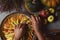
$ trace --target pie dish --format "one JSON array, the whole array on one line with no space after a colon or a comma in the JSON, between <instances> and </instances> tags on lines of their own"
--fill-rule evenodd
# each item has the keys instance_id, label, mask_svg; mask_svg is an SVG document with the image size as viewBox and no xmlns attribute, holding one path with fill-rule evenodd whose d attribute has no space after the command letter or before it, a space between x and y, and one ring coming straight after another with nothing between
<instances>
[{"instance_id":1,"label":"pie dish","mask_svg":"<svg viewBox=\"0 0 60 40\"><path fill-rule=\"evenodd\" d=\"M31 27L30 28L31 23L30 25L31 22L29 16L26 15L22 13L13 13L9 15L2 21L1 26L1 34L3 33L3 35L1 35L2 37L3 40L12 40L14 36L14 29L15 25L19 25L17 24L27 22L25 23L29 25L28 26L26 30L27 31L23 37L22 36L21 40L32 40L32 32L33 34ZM3 38L3 36L4 36L4 37Z\"/></svg>"}]
</instances>

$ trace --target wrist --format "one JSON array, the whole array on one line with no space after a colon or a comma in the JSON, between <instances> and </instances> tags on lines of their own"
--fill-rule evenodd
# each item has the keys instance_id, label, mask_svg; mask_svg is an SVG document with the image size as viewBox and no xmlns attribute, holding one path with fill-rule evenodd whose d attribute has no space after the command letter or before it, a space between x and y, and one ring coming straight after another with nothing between
<instances>
[{"instance_id":1,"label":"wrist","mask_svg":"<svg viewBox=\"0 0 60 40\"><path fill-rule=\"evenodd\" d=\"M36 32L40 32L42 31L38 28L35 28L34 31Z\"/></svg>"},{"instance_id":2,"label":"wrist","mask_svg":"<svg viewBox=\"0 0 60 40\"><path fill-rule=\"evenodd\" d=\"M38 40L44 40L44 37L42 31L35 31L35 33L38 38Z\"/></svg>"},{"instance_id":3,"label":"wrist","mask_svg":"<svg viewBox=\"0 0 60 40\"><path fill-rule=\"evenodd\" d=\"M13 40L19 40L21 38L17 38L15 36Z\"/></svg>"},{"instance_id":4,"label":"wrist","mask_svg":"<svg viewBox=\"0 0 60 40\"><path fill-rule=\"evenodd\" d=\"M43 32L39 30L35 30L35 33L38 34L39 32L39 34Z\"/></svg>"}]
</instances>

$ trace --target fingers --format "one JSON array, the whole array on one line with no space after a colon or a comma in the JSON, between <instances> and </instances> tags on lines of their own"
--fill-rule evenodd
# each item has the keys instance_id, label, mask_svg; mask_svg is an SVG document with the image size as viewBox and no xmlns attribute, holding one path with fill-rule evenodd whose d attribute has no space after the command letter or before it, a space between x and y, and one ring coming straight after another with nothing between
<instances>
[{"instance_id":1,"label":"fingers","mask_svg":"<svg viewBox=\"0 0 60 40\"><path fill-rule=\"evenodd\" d=\"M31 21L35 23L36 22L40 22L40 17L36 16L35 18L35 16L31 16Z\"/></svg>"},{"instance_id":2,"label":"fingers","mask_svg":"<svg viewBox=\"0 0 60 40\"><path fill-rule=\"evenodd\" d=\"M31 21L36 21L34 16L31 15Z\"/></svg>"},{"instance_id":3,"label":"fingers","mask_svg":"<svg viewBox=\"0 0 60 40\"><path fill-rule=\"evenodd\" d=\"M39 23L41 23L41 20L39 16L38 19Z\"/></svg>"},{"instance_id":4,"label":"fingers","mask_svg":"<svg viewBox=\"0 0 60 40\"><path fill-rule=\"evenodd\" d=\"M15 29L18 28L18 24L17 26L16 24Z\"/></svg>"},{"instance_id":5,"label":"fingers","mask_svg":"<svg viewBox=\"0 0 60 40\"><path fill-rule=\"evenodd\" d=\"M20 28L24 28L26 25L26 23L22 23L24 24L20 24L22 25L18 27Z\"/></svg>"},{"instance_id":6,"label":"fingers","mask_svg":"<svg viewBox=\"0 0 60 40\"><path fill-rule=\"evenodd\" d=\"M40 17L36 16L35 18L35 16L31 16L31 18L32 24L37 23L41 22L40 21ZM15 28L24 28L26 25L25 21L24 23L21 23L15 26Z\"/></svg>"},{"instance_id":7,"label":"fingers","mask_svg":"<svg viewBox=\"0 0 60 40\"><path fill-rule=\"evenodd\" d=\"M39 18L38 17L34 17L36 18L36 22L39 22Z\"/></svg>"},{"instance_id":8,"label":"fingers","mask_svg":"<svg viewBox=\"0 0 60 40\"><path fill-rule=\"evenodd\" d=\"M19 28L24 28L26 24L24 22L23 24L21 23L17 25L16 24L15 29L17 28L21 29Z\"/></svg>"}]
</instances>

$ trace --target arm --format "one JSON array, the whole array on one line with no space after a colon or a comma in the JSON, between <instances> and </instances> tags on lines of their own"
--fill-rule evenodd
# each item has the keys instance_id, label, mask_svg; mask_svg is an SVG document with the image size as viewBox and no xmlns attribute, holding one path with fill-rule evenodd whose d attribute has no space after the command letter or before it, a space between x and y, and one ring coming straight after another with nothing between
<instances>
[{"instance_id":1,"label":"arm","mask_svg":"<svg viewBox=\"0 0 60 40\"><path fill-rule=\"evenodd\" d=\"M14 37L14 39L12 40L20 40Z\"/></svg>"},{"instance_id":2,"label":"arm","mask_svg":"<svg viewBox=\"0 0 60 40\"><path fill-rule=\"evenodd\" d=\"M39 30L40 24L40 17L31 16L32 26L33 30L34 28L35 33L38 38L38 40L44 40L43 33Z\"/></svg>"},{"instance_id":3,"label":"arm","mask_svg":"<svg viewBox=\"0 0 60 40\"><path fill-rule=\"evenodd\" d=\"M44 37L42 32L40 31L35 31L35 33L38 38L38 40L44 40Z\"/></svg>"},{"instance_id":4,"label":"arm","mask_svg":"<svg viewBox=\"0 0 60 40\"><path fill-rule=\"evenodd\" d=\"M20 24L16 26L14 30L15 35L14 33L14 39L12 40L20 40L23 34L24 30L25 24Z\"/></svg>"}]
</instances>

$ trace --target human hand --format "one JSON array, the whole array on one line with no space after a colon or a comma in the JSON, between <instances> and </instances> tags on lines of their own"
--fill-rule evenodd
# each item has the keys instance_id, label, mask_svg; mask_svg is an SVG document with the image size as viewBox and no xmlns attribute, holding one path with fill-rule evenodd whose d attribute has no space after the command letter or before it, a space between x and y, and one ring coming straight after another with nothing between
<instances>
[{"instance_id":1,"label":"human hand","mask_svg":"<svg viewBox=\"0 0 60 40\"><path fill-rule=\"evenodd\" d=\"M34 16L31 16L32 25L32 29L33 27L34 31L38 31L40 26L40 20L41 22L40 17L35 16L37 17Z\"/></svg>"},{"instance_id":2,"label":"human hand","mask_svg":"<svg viewBox=\"0 0 60 40\"><path fill-rule=\"evenodd\" d=\"M15 35L14 36L14 40L19 40L22 36L24 32L25 23L23 24L19 24L16 26L15 27L14 31Z\"/></svg>"},{"instance_id":3,"label":"human hand","mask_svg":"<svg viewBox=\"0 0 60 40\"><path fill-rule=\"evenodd\" d=\"M40 30L41 28L40 25L41 27L41 22L40 17L31 16L32 27L38 39L39 40L44 40L43 34Z\"/></svg>"}]
</instances>

